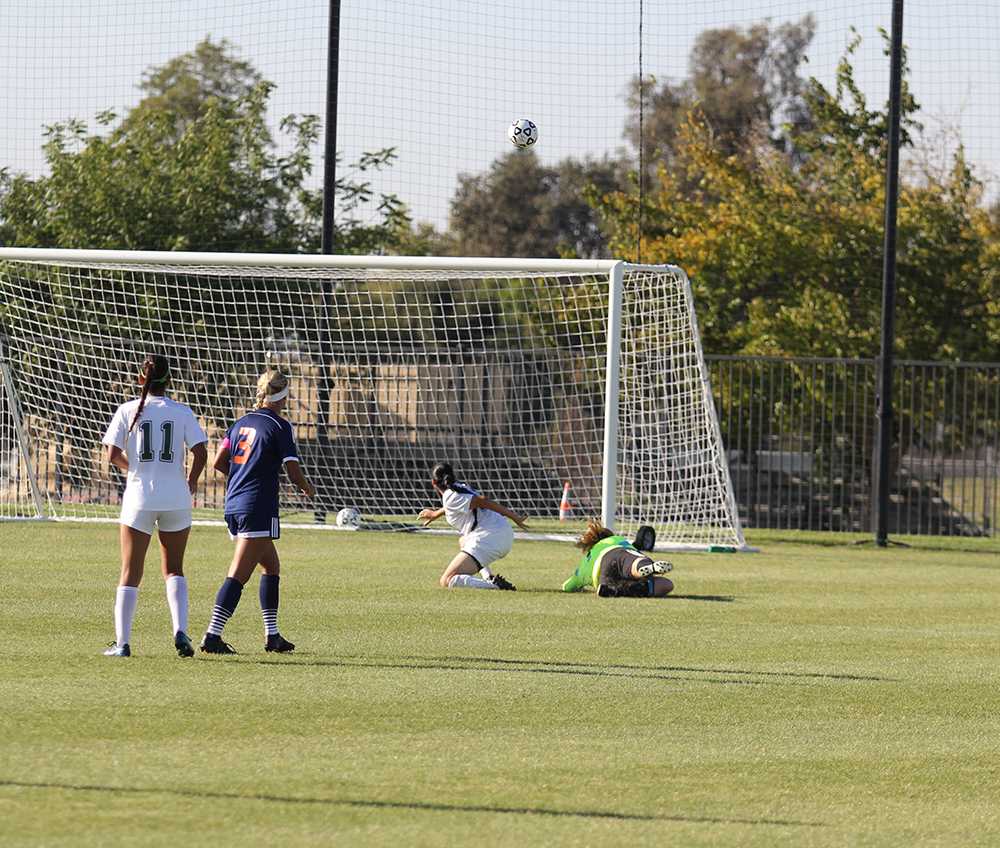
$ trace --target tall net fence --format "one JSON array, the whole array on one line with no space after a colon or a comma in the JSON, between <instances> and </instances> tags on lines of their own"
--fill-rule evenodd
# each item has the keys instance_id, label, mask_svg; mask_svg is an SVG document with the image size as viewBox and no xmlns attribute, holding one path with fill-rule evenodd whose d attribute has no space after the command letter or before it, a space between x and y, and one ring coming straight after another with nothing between
<instances>
[{"instance_id":1,"label":"tall net fence","mask_svg":"<svg viewBox=\"0 0 1000 848\"><path fill-rule=\"evenodd\" d=\"M876 434L872 403L879 372L877 361L824 358L709 357L709 366L735 494L744 526L755 528L865 532L874 530ZM996 447L1000 431L1000 365L985 363L938 363L900 360L894 366L894 426L891 432L888 525L891 533L996 537L1000 520L1000 458Z\"/></svg>"},{"instance_id":2,"label":"tall net fence","mask_svg":"<svg viewBox=\"0 0 1000 848\"><path fill-rule=\"evenodd\" d=\"M490 0L445 0L441 2L370 0L335 4L340 8L337 116L340 252L368 249L471 255L607 255L612 248L586 203L584 189L636 191L640 133L648 189L658 163L669 160L688 108L699 107L721 136L759 130L779 139L783 123L800 119L803 83L813 76L833 91L839 63L857 35L861 38L849 59L869 108L881 108L888 94L888 62L879 30L891 27L891 0L834 0L819 7L804 0L686 0L662 4L632 0L520 3ZM326 0L207 0L194 6L138 0L90 0L41 4L28 0L7 0L0 8L0 115L0 168L35 179L59 171L57 148L78 153L92 138L177 139L205 114L208 96L245 116L254 109L245 99L259 81L272 82L257 125L273 143L269 165L259 176L272 187L319 189L326 113L329 4ZM907 0L905 23L910 85L924 128L904 165L947 171L959 146L994 200L1000 159L1000 73L994 51L1000 36L1000 6L984 2ZM63 247L166 248L198 249L198 223L183 220L183 186L160 193L159 203L171 209L146 227L57 227ZM247 243L278 239L316 250L316 201L291 192L280 202L296 219L294 228L203 234L218 249L248 249ZM519 116L535 120L542 136L530 153L511 149L505 128ZM161 143L159 155L170 163L143 162L139 170L166 180L171 167L193 174L192 162ZM6 242L40 246L53 229L7 228ZM107 191L125 206L124 194L139 190L124 178ZM485 207L511 231L480 227ZM317 115L318 124L282 124L287 115ZM312 173L290 176L303 162L295 152L305 153ZM150 120L166 111L174 116L169 128ZM110 168L115 162L112 143L101 161ZM65 243L74 232L92 243ZM207 188L199 203L219 202ZM246 211L234 197L227 213Z\"/></svg>"}]
</instances>

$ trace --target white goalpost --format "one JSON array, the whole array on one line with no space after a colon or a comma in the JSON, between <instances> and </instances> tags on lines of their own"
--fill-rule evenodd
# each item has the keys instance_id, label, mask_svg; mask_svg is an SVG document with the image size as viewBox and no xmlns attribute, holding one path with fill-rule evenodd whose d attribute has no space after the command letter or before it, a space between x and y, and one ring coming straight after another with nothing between
<instances>
[{"instance_id":1,"label":"white goalpost","mask_svg":"<svg viewBox=\"0 0 1000 848\"><path fill-rule=\"evenodd\" d=\"M681 268L608 261L87 251L0 248L0 517L116 520L123 481L105 460L99 442L115 406L136 394L136 370L146 352L165 353L172 361L171 393L198 413L214 446L226 426L247 409L257 375L270 364L289 373L293 394L287 411L318 498L308 505L287 489L282 497L285 526L329 526L340 507L356 507L372 528L413 529L419 509L432 503L429 470L438 461L451 461L460 477L528 516L540 535L570 536L590 514L626 535L647 524L656 528L659 549L745 549L701 347L689 281ZM195 499L196 519L221 521L223 481L210 472ZM570 484L570 521L558 520L565 482Z\"/></svg>"}]
</instances>

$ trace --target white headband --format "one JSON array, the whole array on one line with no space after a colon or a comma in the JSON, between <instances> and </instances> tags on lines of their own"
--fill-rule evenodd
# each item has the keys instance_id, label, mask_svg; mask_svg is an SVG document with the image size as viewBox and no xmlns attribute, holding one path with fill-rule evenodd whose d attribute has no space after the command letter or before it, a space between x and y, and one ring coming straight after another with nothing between
<instances>
[{"instance_id":1,"label":"white headband","mask_svg":"<svg viewBox=\"0 0 1000 848\"><path fill-rule=\"evenodd\" d=\"M289 392L289 387L287 386L276 393L272 394L266 396L266 401L270 403L276 402L286 398Z\"/></svg>"}]
</instances>

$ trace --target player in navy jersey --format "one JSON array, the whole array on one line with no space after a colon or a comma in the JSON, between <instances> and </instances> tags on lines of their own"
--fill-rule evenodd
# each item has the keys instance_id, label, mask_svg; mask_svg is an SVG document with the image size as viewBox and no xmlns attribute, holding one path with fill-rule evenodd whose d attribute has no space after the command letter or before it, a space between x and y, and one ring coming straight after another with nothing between
<instances>
[{"instance_id":1,"label":"player in navy jersey","mask_svg":"<svg viewBox=\"0 0 1000 848\"><path fill-rule=\"evenodd\" d=\"M218 654L237 653L221 637L225 624L235 611L245 585L259 564L264 572L260 580L259 595L265 630L265 650L271 652L291 652L295 646L280 635L277 626L280 563L274 542L279 536L279 477L283 466L293 484L309 497L315 496L315 489L302 473L290 423L280 415L286 404L288 395L288 379L277 370L267 370L257 381L256 408L235 422L229 429L215 456L213 467L228 477L225 504L225 519L236 547L228 574L217 595L210 622L200 647L203 652Z\"/></svg>"},{"instance_id":2,"label":"player in navy jersey","mask_svg":"<svg viewBox=\"0 0 1000 848\"><path fill-rule=\"evenodd\" d=\"M442 507L438 509L423 509L417 517L427 526L444 515L448 523L460 533L460 553L453 558L440 577L440 585L445 588L474 588L515 590L514 585L491 570L492 563L510 553L513 541L513 532L507 518L523 529L528 529L523 518L516 512L483 496L467 484L457 481L451 464L440 463L433 468L431 484L442 499Z\"/></svg>"},{"instance_id":3,"label":"player in navy jersey","mask_svg":"<svg viewBox=\"0 0 1000 848\"><path fill-rule=\"evenodd\" d=\"M155 528L159 537L162 568L173 629L175 650L181 658L195 655L188 634L188 589L182 566L192 519L192 495L207 461L206 436L190 407L166 397L170 379L169 361L163 355L146 356L139 375L142 396L119 406L102 440L110 463L127 475L120 518L121 574L114 607L116 641L103 653L116 657L131 657L131 633L147 551ZM192 456L191 469L185 474L186 445Z\"/></svg>"}]
</instances>

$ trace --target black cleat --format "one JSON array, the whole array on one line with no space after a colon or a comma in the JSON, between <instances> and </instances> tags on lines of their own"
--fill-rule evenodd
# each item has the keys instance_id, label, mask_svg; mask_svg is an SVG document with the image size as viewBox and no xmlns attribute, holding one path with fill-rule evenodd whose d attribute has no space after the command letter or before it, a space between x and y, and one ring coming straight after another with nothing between
<instances>
[{"instance_id":1,"label":"black cleat","mask_svg":"<svg viewBox=\"0 0 1000 848\"><path fill-rule=\"evenodd\" d=\"M267 635L265 647L266 652L288 653L294 651L295 645L287 640L279 634Z\"/></svg>"},{"instance_id":2,"label":"black cleat","mask_svg":"<svg viewBox=\"0 0 1000 848\"><path fill-rule=\"evenodd\" d=\"M637 597L648 597L650 592L646 579L614 586L602 584L598 586L597 596L604 598Z\"/></svg>"},{"instance_id":3,"label":"black cleat","mask_svg":"<svg viewBox=\"0 0 1000 848\"><path fill-rule=\"evenodd\" d=\"M221 636L206 633L200 645L200 650L205 653L228 655L234 655L238 653L232 646L222 640Z\"/></svg>"},{"instance_id":4,"label":"black cleat","mask_svg":"<svg viewBox=\"0 0 1000 848\"><path fill-rule=\"evenodd\" d=\"M125 643L120 646L115 642L112 642L103 653L105 656L120 657L130 657L131 653L129 644Z\"/></svg>"},{"instance_id":5,"label":"black cleat","mask_svg":"<svg viewBox=\"0 0 1000 848\"><path fill-rule=\"evenodd\" d=\"M627 583L619 589L619 597L651 597L651 587L646 579L633 582Z\"/></svg>"},{"instance_id":6,"label":"black cleat","mask_svg":"<svg viewBox=\"0 0 1000 848\"><path fill-rule=\"evenodd\" d=\"M509 581L499 574L493 574L490 579L490 580L499 590L516 591L516 587Z\"/></svg>"},{"instance_id":7,"label":"black cleat","mask_svg":"<svg viewBox=\"0 0 1000 848\"><path fill-rule=\"evenodd\" d=\"M174 646L179 657L193 657L195 652L191 641L187 634L182 631L178 631L174 637Z\"/></svg>"}]
</instances>

